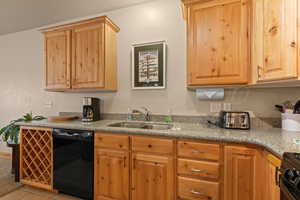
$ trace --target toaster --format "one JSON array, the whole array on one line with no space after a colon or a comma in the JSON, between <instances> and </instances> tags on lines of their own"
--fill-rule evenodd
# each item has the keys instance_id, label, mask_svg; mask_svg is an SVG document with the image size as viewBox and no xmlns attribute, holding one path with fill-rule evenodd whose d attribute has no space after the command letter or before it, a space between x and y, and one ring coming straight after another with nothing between
<instances>
[{"instance_id":1,"label":"toaster","mask_svg":"<svg viewBox=\"0 0 300 200\"><path fill-rule=\"evenodd\" d=\"M219 125L221 128L230 129L250 130L250 114L247 112L243 112L221 111L219 115Z\"/></svg>"}]
</instances>

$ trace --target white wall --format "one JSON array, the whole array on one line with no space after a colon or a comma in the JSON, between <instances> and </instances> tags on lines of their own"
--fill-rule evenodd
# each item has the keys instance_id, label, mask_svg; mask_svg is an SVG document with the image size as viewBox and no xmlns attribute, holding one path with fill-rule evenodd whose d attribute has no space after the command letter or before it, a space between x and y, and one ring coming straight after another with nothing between
<instances>
[{"instance_id":1,"label":"white wall","mask_svg":"<svg viewBox=\"0 0 300 200\"><path fill-rule=\"evenodd\" d=\"M180 0L160 0L119 10L112 12L106 13L121 29L119 35L118 48L119 78L119 91L114 93L53 93L44 91L43 66L43 36L36 30L32 30L0 36L0 126L26 112L32 111L36 114L54 115L61 111L81 112L81 96L95 96L104 100L105 107L103 112L110 113L119 113L126 112L128 107L148 106L154 114L166 114L171 107L174 114L189 115L198 115L209 114L209 101L200 101L195 98L195 93L186 89L186 42L185 22L181 16ZM167 89L152 91L131 91L131 79L130 75L131 69L131 45L135 43L152 42L150 41L166 40L168 45L167 76ZM278 113L273 109L273 105L288 99L295 101L300 98L299 89L239 89L226 91L226 97L224 102L232 102L234 110L252 110L256 115L270 117L279 117ZM48 109L45 105L49 101L53 101L53 107ZM0 151L7 151L7 149L0 145Z\"/></svg>"}]
</instances>

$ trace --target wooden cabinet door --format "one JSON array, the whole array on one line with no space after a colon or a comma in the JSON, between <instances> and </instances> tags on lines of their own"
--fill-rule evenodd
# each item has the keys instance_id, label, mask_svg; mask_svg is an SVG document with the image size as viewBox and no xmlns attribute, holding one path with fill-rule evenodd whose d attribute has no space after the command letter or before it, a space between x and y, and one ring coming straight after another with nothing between
<instances>
[{"instance_id":1,"label":"wooden cabinet door","mask_svg":"<svg viewBox=\"0 0 300 200\"><path fill-rule=\"evenodd\" d=\"M257 158L256 157L256 150L251 148L232 146L225 146L225 181L224 186L225 196L225 200L258 200L255 197L255 166Z\"/></svg>"},{"instance_id":2,"label":"wooden cabinet door","mask_svg":"<svg viewBox=\"0 0 300 200\"><path fill-rule=\"evenodd\" d=\"M249 43L248 28L249 4L248 0L224 1L226 0L213 0L202 3L194 4L189 7L188 30L188 83L190 86L205 85L211 85L244 84L248 82L248 72L250 64L248 53Z\"/></svg>"},{"instance_id":3,"label":"wooden cabinet door","mask_svg":"<svg viewBox=\"0 0 300 200\"><path fill-rule=\"evenodd\" d=\"M105 80L104 79L104 72L105 74L104 65L104 24L95 23L95 24L86 25L78 26L73 29L72 38L73 61L72 64L72 88L77 89L92 89L98 88L100 89L104 87Z\"/></svg>"},{"instance_id":4,"label":"wooden cabinet door","mask_svg":"<svg viewBox=\"0 0 300 200\"><path fill-rule=\"evenodd\" d=\"M265 192L267 196L266 199L271 200L280 200L280 196L279 177L279 169L281 165L281 160L276 157L273 155L268 153L266 156L266 188L267 186L266 192Z\"/></svg>"},{"instance_id":5,"label":"wooden cabinet door","mask_svg":"<svg viewBox=\"0 0 300 200\"><path fill-rule=\"evenodd\" d=\"M132 200L174 200L175 196L174 179L174 162L173 158L169 157L149 155L137 153L133 154L132 165Z\"/></svg>"},{"instance_id":6,"label":"wooden cabinet door","mask_svg":"<svg viewBox=\"0 0 300 200\"><path fill-rule=\"evenodd\" d=\"M297 8L298 0L256 0L253 4L253 46L253 56L252 60L254 69L257 73L253 73L257 78L258 81L270 81L296 78L298 77L297 62L297 50L298 46L297 35Z\"/></svg>"},{"instance_id":7,"label":"wooden cabinet door","mask_svg":"<svg viewBox=\"0 0 300 200\"><path fill-rule=\"evenodd\" d=\"M51 90L62 90L70 88L70 68L71 58L70 54L71 48L71 31L54 31L56 32L46 33L45 36L45 46L44 44L45 52L45 59L46 89Z\"/></svg>"},{"instance_id":8,"label":"wooden cabinet door","mask_svg":"<svg viewBox=\"0 0 300 200\"><path fill-rule=\"evenodd\" d=\"M100 149L95 149L95 166L94 173L95 180L94 192L95 200L129 200L129 153L127 152L110 150Z\"/></svg>"}]
</instances>

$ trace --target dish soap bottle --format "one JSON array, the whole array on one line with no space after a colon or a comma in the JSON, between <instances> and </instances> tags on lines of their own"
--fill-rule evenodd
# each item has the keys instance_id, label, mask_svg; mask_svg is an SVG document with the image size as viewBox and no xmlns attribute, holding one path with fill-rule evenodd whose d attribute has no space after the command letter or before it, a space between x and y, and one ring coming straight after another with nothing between
<instances>
[{"instance_id":1,"label":"dish soap bottle","mask_svg":"<svg viewBox=\"0 0 300 200\"><path fill-rule=\"evenodd\" d=\"M172 123L173 122L172 115L172 111L173 110L169 109L168 114L165 120L166 123Z\"/></svg>"},{"instance_id":2,"label":"dish soap bottle","mask_svg":"<svg viewBox=\"0 0 300 200\"><path fill-rule=\"evenodd\" d=\"M133 117L132 116L132 112L131 108L128 108L127 116L127 120L130 121L132 121Z\"/></svg>"}]
</instances>

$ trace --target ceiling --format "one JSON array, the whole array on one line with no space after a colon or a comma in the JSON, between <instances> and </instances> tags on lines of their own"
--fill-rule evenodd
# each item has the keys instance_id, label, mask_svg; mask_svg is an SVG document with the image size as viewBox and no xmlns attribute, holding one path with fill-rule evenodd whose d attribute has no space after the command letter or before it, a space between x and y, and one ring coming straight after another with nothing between
<instances>
[{"instance_id":1,"label":"ceiling","mask_svg":"<svg viewBox=\"0 0 300 200\"><path fill-rule=\"evenodd\" d=\"M51 24L62 21L67 20L78 17L82 17L90 15L94 15L124 7L126 7L148 1L150 0L0 0L0 35L11 33L33 28L40 27L44 25Z\"/></svg>"}]
</instances>

